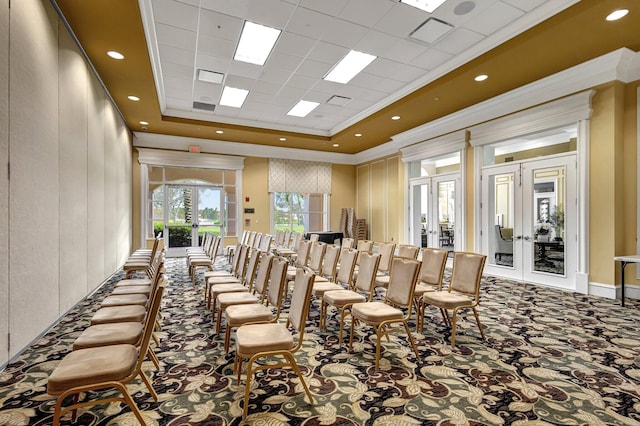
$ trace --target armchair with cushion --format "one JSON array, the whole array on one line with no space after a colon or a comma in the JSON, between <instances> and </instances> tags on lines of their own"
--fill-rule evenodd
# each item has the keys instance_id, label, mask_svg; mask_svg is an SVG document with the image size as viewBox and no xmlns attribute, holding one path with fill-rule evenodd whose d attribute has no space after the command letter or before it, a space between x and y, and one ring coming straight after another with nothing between
<instances>
[{"instance_id":1,"label":"armchair with cushion","mask_svg":"<svg viewBox=\"0 0 640 426\"><path fill-rule=\"evenodd\" d=\"M500 260L503 255L513 255L513 228L503 228L499 225L495 225L495 237L496 243L494 255L495 260Z\"/></svg>"}]
</instances>

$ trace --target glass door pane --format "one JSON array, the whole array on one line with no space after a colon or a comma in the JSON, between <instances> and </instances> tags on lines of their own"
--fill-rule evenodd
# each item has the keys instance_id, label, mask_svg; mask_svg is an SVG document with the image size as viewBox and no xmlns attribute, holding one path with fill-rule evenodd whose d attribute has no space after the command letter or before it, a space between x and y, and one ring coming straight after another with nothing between
<instances>
[{"instance_id":1,"label":"glass door pane","mask_svg":"<svg viewBox=\"0 0 640 426\"><path fill-rule=\"evenodd\" d=\"M431 232L430 225L431 221L429 217L429 191L430 179L421 179L410 182L410 201L412 221L411 244L421 247L430 247L430 240Z\"/></svg>"},{"instance_id":2,"label":"glass door pane","mask_svg":"<svg viewBox=\"0 0 640 426\"><path fill-rule=\"evenodd\" d=\"M437 231L438 237L438 247L446 250L453 251L455 238L455 230L456 190L455 192L456 184L455 180L447 180L437 182L437 193L433 195L437 196L437 202L433 203L438 207L438 227Z\"/></svg>"},{"instance_id":3,"label":"glass door pane","mask_svg":"<svg viewBox=\"0 0 640 426\"><path fill-rule=\"evenodd\" d=\"M197 187L197 199L198 205L197 216L198 214L197 222L198 244L201 245L205 233L212 233L218 236L222 234L221 230L223 213L222 214L221 191L219 188L211 187Z\"/></svg>"},{"instance_id":4,"label":"glass door pane","mask_svg":"<svg viewBox=\"0 0 640 426\"><path fill-rule=\"evenodd\" d=\"M167 233L166 243L168 248L185 247L191 247L193 240L192 235L194 226L192 205L193 199L193 188L189 186L181 186L167 185L166 204L166 218L165 222Z\"/></svg>"}]
</instances>

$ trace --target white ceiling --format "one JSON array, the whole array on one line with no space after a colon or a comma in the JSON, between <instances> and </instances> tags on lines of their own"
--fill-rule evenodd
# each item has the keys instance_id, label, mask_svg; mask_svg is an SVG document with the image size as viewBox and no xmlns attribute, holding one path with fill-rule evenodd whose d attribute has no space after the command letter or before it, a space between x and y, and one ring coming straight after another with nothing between
<instances>
[{"instance_id":1,"label":"white ceiling","mask_svg":"<svg viewBox=\"0 0 640 426\"><path fill-rule=\"evenodd\" d=\"M164 115L330 136L448 72L569 6L578 0L448 0L431 14L393 0L140 0L160 104ZM264 66L235 61L233 56L245 19L282 30L275 47ZM323 77L351 48L379 57L346 85L325 81ZM198 68L226 74L223 84L251 91L242 108L218 106L223 85L197 81ZM431 16L453 25L453 29L431 45L408 37ZM287 112L301 99L321 104L305 118L287 116ZM326 103L334 95L351 98L343 107ZM216 104L215 111L210 112L192 108L194 102ZM473 10L461 16L455 12L473 5Z\"/></svg>"}]
</instances>

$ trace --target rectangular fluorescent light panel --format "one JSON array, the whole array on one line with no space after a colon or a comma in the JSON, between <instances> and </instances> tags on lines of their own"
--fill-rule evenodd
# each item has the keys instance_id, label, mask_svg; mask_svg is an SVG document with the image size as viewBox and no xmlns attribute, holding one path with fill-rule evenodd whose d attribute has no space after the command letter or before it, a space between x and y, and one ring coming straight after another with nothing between
<instances>
[{"instance_id":1,"label":"rectangular fluorescent light panel","mask_svg":"<svg viewBox=\"0 0 640 426\"><path fill-rule=\"evenodd\" d=\"M286 114L288 115L300 117L305 117L319 105L319 103L309 101L301 100Z\"/></svg>"},{"instance_id":2,"label":"rectangular fluorescent light panel","mask_svg":"<svg viewBox=\"0 0 640 426\"><path fill-rule=\"evenodd\" d=\"M347 83L378 57L376 56L352 50L338 63L334 67L324 78L324 80L346 84Z\"/></svg>"},{"instance_id":3,"label":"rectangular fluorescent light panel","mask_svg":"<svg viewBox=\"0 0 640 426\"><path fill-rule=\"evenodd\" d=\"M223 90L221 98L219 104L225 106L240 108L243 104L249 92L248 90L235 88L227 86L225 86Z\"/></svg>"},{"instance_id":4,"label":"rectangular fluorescent light panel","mask_svg":"<svg viewBox=\"0 0 640 426\"><path fill-rule=\"evenodd\" d=\"M400 0L400 2L418 8L427 12L431 13L435 10L447 0Z\"/></svg>"},{"instance_id":5,"label":"rectangular fluorescent light panel","mask_svg":"<svg viewBox=\"0 0 640 426\"><path fill-rule=\"evenodd\" d=\"M202 69L198 69L198 77L197 77L199 81L207 82L217 84L222 84L224 78L224 74L222 73L210 71Z\"/></svg>"},{"instance_id":6,"label":"rectangular fluorescent light panel","mask_svg":"<svg viewBox=\"0 0 640 426\"><path fill-rule=\"evenodd\" d=\"M249 21L245 21L243 29L234 57L235 60L251 63L259 65L264 65L282 30L280 30L254 23Z\"/></svg>"},{"instance_id":7,"label":"rectangular fluorescent light panel","mask_svg":"<svg viewBox=\"0 0 640 426\"><path fill-rule=\"evenodd\" d=\"M427 43L432 44L454 28L452 25L435 18L429 18L410 34L410 37Z\"/></svg>"}]
</instances>

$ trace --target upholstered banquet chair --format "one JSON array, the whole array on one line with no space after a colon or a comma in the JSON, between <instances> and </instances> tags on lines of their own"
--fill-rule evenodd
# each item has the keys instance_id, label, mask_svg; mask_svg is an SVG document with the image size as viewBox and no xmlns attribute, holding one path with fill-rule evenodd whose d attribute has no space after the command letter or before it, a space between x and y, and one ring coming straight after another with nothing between
<instances>
[{"instance_id":1,"label":"upholstered banquet chair","mask_svg":"<svg viewBox=\"0 0 640 426\"><path fill-rule=\"evenodd\" d=\"M353 304L351 310L352 317L349 349L352 350L355 322L361 322L370 325L374 328L377 336L376 345L375 368L379 368L381 341L383 337L393 333L405 331L417 358L419 357L418 351L408 326L408 320L411 315L414 293L419 271L420 262L416 260L397 257L392 262L389 284L384 301L373 301ZM396 324L401 324L403 328L391 327Z\"/></svg>"},{"instance_id":2,"label":"upholstered banquet chair","mask_svg":"<svg viewBox=\"0 0 640 426\"><path fill-rule=\"evenodd\" d=\"M422 251L422 257L420 273L414 294L414 299L416 302L416 328L418 332L422 332L424 327L424 320L426 305L423 300L424 293L432 292L442 290L442 286L445 269L449 251L435 248L424 248Z\"/></svg>"},{"instance_id":3,"label":"upholstered banquet chair","mask_svg":"<svg viewBox=\"0 0 640 426\"><path fill-rule=\"evenodd\" d=\"M276 323L260 324L249 324L239 327L236 332L235 359L234 365L237 369L239 381L243 359L248 359L244 400L243 419L247 417L252 375L259 370L290 366L295 371L311 403L315 402L293 355L302 345L306 320L309 313L312 284L314 279L314 274L307 270L299 268L296 275L287 324ZM254 365L258 359L279 356L284 358L283 363ZM296 342L288 327L295 329L298 335Z\"/></svg>"},{"instance_id":4,"label":"upholstered banquet chair","mask_svg":"<svg viewBox=\"0 0 640 426\"><path fill-rule=\"evenodd\" d=\"M154 329L154 321L150 320L145 323L144 331L139 345L129 344L120 344L74 350L64 357L49 376L47 384L47 393L58 397L54 409L53 426L59 426L62 415L80 408L118 401L126 403L141 424L146 424L141 412L128 392L126 385L140 375L150 392L153 399L157 401L157 395L142 368L143 362L148 351L152 334ZM68 396L84 393L88 396L94 395L93 391L100 390L114 388L120 392L122 397L114 396L80 402L75 401L70 405L63 408L62 404ZM163 291L157 291L154 297L150 311L156 310L161 301ZM164 289L164 281L159 288Z\"/></svg>"},{"instance_id":5,"label":"upholstered banquet chair","mask_svg":"<svg viewBox=\"0 0 640 426\"><path fill-rule=\"evenodd\" d=\"M450 319L451 329L451 346L455 347L456 329L456 325L459 312L470 309L474 316L483 340L486 338L479 319L478 313L476 308L479 303L479 293L482 274L486 259L485 255L475 253L463 252L455 252L454 256L451 280L447 290L425 293L423 297L423 303L445 310L447 315L450 310L452 315Z\"/></svg>"}]
</instances>

